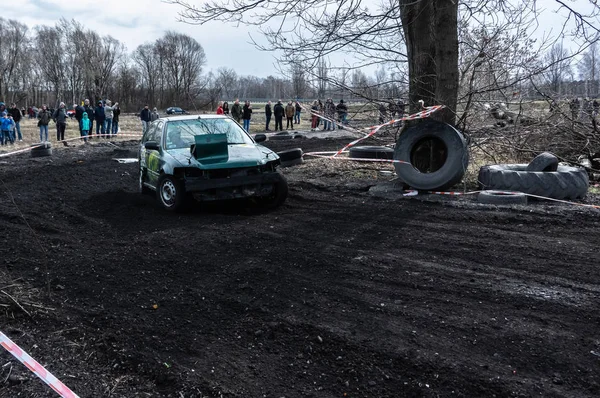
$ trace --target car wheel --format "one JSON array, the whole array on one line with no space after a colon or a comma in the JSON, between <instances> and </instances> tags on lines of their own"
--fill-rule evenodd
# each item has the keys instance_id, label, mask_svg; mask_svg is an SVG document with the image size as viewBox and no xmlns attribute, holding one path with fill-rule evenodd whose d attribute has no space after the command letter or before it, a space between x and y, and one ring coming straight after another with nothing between
<instances>
[{"instance_id":1,"label":"car wheel","mask_svg":"<svg viewBox=\"0 0 600 398\"><path fill-rule=\"evenodd\" d=\"M144 168L140 168L139 173L139 178L138 189L139 193L144 194L148 194L152 192L152 190L145 185L144 185L146 174L146 172L142 169Z\"/></svg>"},{"instance_id":2,"label":"car wheel","mask_svg":"<svg viewBox=\"0 0 600 398\"><path fill-rule=\"evenodd\" d=\"M157 198L159 202L166 210L176 212L184 210L186 206L188 197L186 194L183 184L180 180L170 175L163 174L158 181L156 192Z\"/></svg>"},{"instance_id":3,"label":"car wheel","mask_svg":"<svg viewBox=\"0 0 600 398\"><path fill-rule=\"evenodd\" d=\"M269 210L274 209L282 205L285 201L288 195L288 186L286 178L280 174L280 178L278 182L274 184L272 193L268 196L263 198L262 204L264 208Z\"/></svg>"}]
</instances>

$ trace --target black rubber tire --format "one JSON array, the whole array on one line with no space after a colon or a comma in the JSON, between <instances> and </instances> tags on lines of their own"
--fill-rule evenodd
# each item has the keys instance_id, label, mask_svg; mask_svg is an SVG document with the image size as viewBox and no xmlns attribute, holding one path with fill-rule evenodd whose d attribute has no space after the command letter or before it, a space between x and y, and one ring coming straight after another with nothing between
<instances>
[{"instance_id":1,"label":"black rubber tire","mask_svg":"<svg viewBox=\"0 0 600 398\"><path fill-rule=\"evenodd\" d=\"M478 201L481 203L503 205L512 205L516 204L523 205L527 204L527 195L521 192L504 191L490 190L479 192L478 197Z\"/></svg>"},{"instance_id":2,"label":"black rubber tire","mask_svg":"<svg viewBox=\"0 0 600 398\"><path fill-rule=\"evenodd\" d=\"M31 157L34 158L52 156L52 148L46 148L41 147L37 148L33 148L31 151Z\"/></svg>"},{"instance_id":3,"label":"black rubber tire","mask_svg":"<svg viewBox=\"0 0 600 398\"><path fill-rule=\"evenodd\" d=\"M283 175L279 174L280 178L279 182L274 184L274 188L272 194L266 197L263 197L261 201L262 207L268 210L271 210L281 206L287 198L288 194L288 184L286 179Z\"/></svg>"},{"instance_id":4,"label":"black rubber tire","mask_svg":"<svg viewBox=\"0 0 600 398\"><path fill-rule=\"evenodd\" d=\"M298 158L296 159L295 159L287 161L281 161L280 166L283 167L290 167L298 165L305 163L304 162L302 158Z\"/></svg>"},{"instance_id":5,"label":"black rubber tire","mask_svg":"<svg viewBox=\"0 0 600 398\"><path fill-rule=\"evenodd\" d=\"M163 174L158 178L156 193L157 199L160 205L166 210L174 212L180 212L186 210L189 202L189 195L187 195L182 181L171 175Z\"/></svg>"},{"instance_id":6,"label":"black rubber tire","mask_svg":"<svg viewBox=\"0 0 600 398\"><path fill-rule=\"evenodd\" d=\"M490 189L495 190L516 191L538 196L556 199L574 199L583 198L586 194L589 187L589 178L587 172L582 168L566 166L559 166L556 172L535 172L526 170L528 165L522 164L510 164L508 165L495 165L485 166L480 169L478 180L482 189L488 190Z\"/></svg>"},{"instance_id":7,"label":"black rubber tire","mask_svg":"<svg viewBox=\"0 0 600 398\"><path fill-rule=\"evenodd\" d=\"M526 170L529 171L547 172L552 171L552 172L557 171L559 161L557 157L551 153L547 152L543 152L534 158L528 165Z\"/></svg>"},{"instance_id":8,"label":"black rubber tire","mask_svg":"<svg viewBox=\"0 0 600 398\"><path fill-rule=\"evenodd\" d=\"M349 151L349 157L352 158L378 159L393 159L394 154L394 150L391 148L383 146L358 146L356 147L351 147Z\"/></svg>"},{"instance_id":9,"label":"black rubber tire","mask_svg":"<svg viewBox=\"0 0 600 398\"><path fill-rule=\"evenodd\" d=\"M296 134L292 137L295 139L305 139L306 137L305 135L301 134Z\"/></svg>"},{"instance_id":10,"label":"black rubber tire","mask_svg":"<svg viewBox=\"0 0 600 398\"><path fill-rule=\"evenodd\" d=\"M289 161L297 159L302 157L303 153L301 148L295 148L291 149L278 152L277 153L277 154L282 162L285 161Z\"/></svg>"},{"instance_id":11,"label":"black rubber tire","mask_svg":"<svg viewBox=\"0 0 600 398\"><path fill-rule=\"evenodd\" d=\"M293 135L289 133L285 132L280 132L282 133L277 133L268 137L268 140L286 140L293 139Z\"/></svg>"},{"instance_id":12,"label":"black rubber tire","mask_svg":"<svg viewBox=\"0 0 600 398\"><path fill-rule=\"evenodd\" d=\"M138 191L139 193L144 195L149 194L151 194L153 191L142 183L145 177L146 173L140 166L138 180Z\"/></svg>"},{"instance_id":13,"label":"black rubber tire","mask_svg":"<svg viewBox=\"0 0 600 398\"><path fill-rule=\"evenodd\" d=\"M411 163L411 164L394 163L398 178L413 188L420 190L445 190L459 183L462 179L469 163L469 153L464 136L452 126L435 120L427 119L415 125L407 128L399 135L395 148L394 159ZM444 154L438 153L444 159L439 161L439 168L431 172L424 172L415 167L415 159L411 159L427 139L433 139L445 147Z\"/></svg>"}]
</instances>

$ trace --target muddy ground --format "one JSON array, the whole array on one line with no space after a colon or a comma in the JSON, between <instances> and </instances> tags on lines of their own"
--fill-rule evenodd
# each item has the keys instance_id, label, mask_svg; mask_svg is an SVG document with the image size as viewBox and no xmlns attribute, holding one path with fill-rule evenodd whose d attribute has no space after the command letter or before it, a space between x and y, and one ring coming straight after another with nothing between
<instances>
[{"instance_id":1,"label":"muddy ground","mask_svg":"<svg viewBox=\"0 0 600 398\"><path fill-rule=\"evenodd\" d=\"M136 194L137 164L120 164L112 159L135 155L134 143L109 144L96 142L88 146L56 150L51 158L30 159L26 154L0 161L1 192L0 299L0 328L82 397L499 397L591 397L600 395L600 271L600 211L585 208L535 203L525 207L498 208L476 204L473 198L430 200L426 197L385 199L369 195L368 188L391 177L378 171L386 167L335 165L319 160L285 171L290 181L290 197L284 206L268 214L236 205L197 207L189 214L170 214L158 208L153 198ZM5 352L0 350L0 397L51 397L56 395ZM266 142L276 150L300 145L305 151L338 149L348 139ZM7 293L22 305L23 311L7 297Z\"/></svg>"}]
</instances>

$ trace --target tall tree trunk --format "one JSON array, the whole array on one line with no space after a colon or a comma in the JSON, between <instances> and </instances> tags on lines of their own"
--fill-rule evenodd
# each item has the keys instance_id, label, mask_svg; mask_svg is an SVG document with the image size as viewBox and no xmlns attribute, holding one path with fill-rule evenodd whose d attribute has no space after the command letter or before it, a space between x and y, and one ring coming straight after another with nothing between
<instances>
[{"instance_id":1,"label":"tall tree trunk","mask_svg":"<svg viewBox=\"0 0 600 398\"><path fill-rule=\"evenodd\" d=\"M437 119L454 125L457 102L458 78L458 41L457 28L458 2L451 0L399 0L401 7L401 17L407 50L409 70L409 98L411 111L418 110L418 101L423 100L426 106L441 104L446 105L447 109L436 115Z\"/></svg>"}]
</instances>

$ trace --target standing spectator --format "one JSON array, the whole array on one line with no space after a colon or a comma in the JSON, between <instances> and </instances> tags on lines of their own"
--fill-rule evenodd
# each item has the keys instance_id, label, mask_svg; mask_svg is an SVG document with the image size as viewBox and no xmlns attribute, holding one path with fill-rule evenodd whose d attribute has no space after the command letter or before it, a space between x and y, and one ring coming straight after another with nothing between
<instances>
[{"instance_id":1,"label":"standing spectator","mask_svg":"<svg viewBox=\"0 0 600 398\"><path fill-rule=\"evenodd\" d=\"M272 113L271 101L268 101L268 102L265 107L266 126L266 131L270 131L269 127L271 119Z\"/></svg>"},{"instance_id":2,"label":"standing spectator","mask_svg":"<svg viewBox=\"0 0 600 398\"><path fill-rule=\"evenodd\" d=\"M0 120L0 140L2 145L6 145L9 142L14 145L14 137L12 131L14 124L14 122L8 113L4 111Z\"/></svg>"},{"instance_id":3,"label":"standing spectator","mask_svg":"<svg viewBox=\"0 0 600 398\"><path fill-rule=\"evenodd\" d=\"M217 107L216 113L217 115L221 115L224 114L223 107L223 103L221 100L218 104L218 109Z\"/></svg>"},{"instance_id":4,"label":"standing spectator","mask_svg":"<svg viewBox=\"0 0 600 398\"><path fill-rule=\"evenodd\" d=\"M66 113L65 103L61 102L58 107L53 114L52 119L56 123L57 131L57 141L64 141L64 135L66 127L67 117L68 117Z\"/></svg>"},{"instance_id":5,"label":"standing spectator","mask_svg":"<svg viewBox=\"0 0 600 398\"><path fill-rule=\"evenodd\" d=\"M571 113L572 119L572 121L576 121L578 117L579 113L579 102L578 98L574 98L570 103L569 105Z\"/></svg>"},{"instance_id":6,"label":"standing spectator","mask_svg":"<svg viewBox=\"0 0 600 398\"><path fill-rule=\"evenodd\" d=\"M83 108L84 112L88 114L88 118L90 121L90 126L88 134L88 137L92 138L91 137L93 131L93 127L95 116L94 107L90 104L90 100L89 99L85 99Z\"/></svg>"},{"instance_id":7,"label":"standing spectator","mask_svg":"<svg viewBox=\"0 0 600 398\"><path fill-rule=\"evenodd\" d=\"M20 126L20 122L22 117L22 113L21 112L17 107L15 103L14 102L11 106L8 111L9 115L11 115L14 122L14 128L17 134L18 141L23 141Z\"/></svg>"},{"instance_id":8,"label":"standing spectator","mask_svg":"<svg viewBox=\"0 0 600 398\"><path fill-rule=\"evenodd\" d=\"M336 107L336 110L338 114L338 119L342 125L346 125L347 123L347 118L348 108L343 99L342 98Z\"/></svg>"},{"instance_id":9,"label":"standing spectator","mask_svg":"<svg viewBox=\"0 0 600 398\"><path fill-rule=\"evenodd\" d=\"M105 117L105 125L104 130L107 135L111 135L112 131L113 115L113 109L111 100L106 100L106 103L104 107Z\"/></svg>"},{"instance_id":10,"label":"standing spectator","mask_svg":"<svg viewBox=\"0 0 600 398\"><path fill-rule=\"evenodd\" d=\"M81 127L80 134L82 138L83 136L84 143L87 143L88 141L87 137L90 131L91 123L86 112L83 112L81 121L80 125Z\"/></svg>"},{"instance_id":11,"label":"standing spectator","mask_svg":"<svg viewBox=\"0 0 600 398\"><path fill-rule=\"evenodd\" d=\"M75 119L76 119L78 123L78 127L81 135L82 131L82 127L83 113L85 113L85 110L83 105L74 105L75 113Z\"/></svg>"},{"instance_id":12,"label":"standing spectator","mask_svg":"<svg viewBox=\"0 0 600 398\"><path fill-rule=\"evenodd\" d=\"M242 108L239 103L239 99L236 99L231 109L231 114L234 120L235 120L239 123L241 119L242 115Z\"/></svg>"},{"instance_id":13,"label":"standing spectator","mask_svg":"<svg viewBox=\"0 0 600 398\"><path fill-rule=\"evenodd\" d=\"M312 117L311 130L314 131L318 129L319 121L319 115L318 117L319 109L319 104L317 100L315 100L311 108Z\"/></svg>"},{"instance_id":14,"label":"standing spectator","mask_svg":"<svg viewBox=\"0 0 600 398\"><path fill-rule=\"evenodd\" d=\"M336 107L331 98L328 98L325 104L325 115L326 119L330 119L324 122L326 126L325 130L335 130L336 128L335 118L336 112Z\"/></svg>"},{"instance_id":15,"label":"standing spectator","mask_svg":"<svg viewBox=\"0 0 600 398\"><path fill-rule=\"evenodd\" d=\"M151 122L151 112L149 109L148 105L145 105L144 109L140 112L140 116L139 116L142 123L142 131L144 135L148 130Z\"/></svg>"},{"instance_id":16,"label":"standing spectator","mask_svg":"<svg viewBox=\"0 0 600 398\"><path fill-rule=\"evenodd\" d=\"M229 105L228 107L228 103L226 100L223 104L223 112L225 115L229 115L230 114Z\"/></svg>"},{"instance_id":17,"label":"standing spectator","mask_svg":"<svg viewBox=\"0 0 600 398\"><path fill-rule=\"evenodd\" d=\"M6 106L4 102L0 102L0 114L4 113L5 111L6 113Z\"/></svg>"},{"instance_id":18,"label":"standing spectator","mask_svg":"<svg viewBox=\"0 0 600 398\"><path fill-rule=\"evenodd\" d=\"M318 101L318 111L320 115L324 115L324 106L321 100L319 98ZM324 124L325 121L324 120L322 117L319 117L317 129L322 122Z\"/></svg>"},{"instance_id":19,"label":"standing spectator","mask_svg":"<svg viewBox=\"0 0 600 398\"><path fill-rule=\"evenodd\" d=\"M38 112L37 118L39 119L38 124L40 131L40 142L46 142L49 140L48 131L48 126L51 119L51 115L46 105L43 105L41 111Z\"/></svg>"},{"instance_id":20,"label":"standing spectator","mask_svg":"<svg viewBox=\"0 0 600 398\"><path fill-rule=\"evenodd\" d=\"M158 112L156 107L154 107L152 112L151 115L151 122L152 122L159 119L160 117L159 113Z\"/></svg>"},{"instance_id":21,"label":"standing spectator","mask_svg":"<svg viewBox=\"0 0 600 398\"><path fill-rule=\"evenodd\" d=\"M592 106L592 123L594 131L597 131L598 118L600 109L600 102L596 99L594 99Z\"/></svg>"},{"instance_id":22,"label":"standing spectator","mask_svg":"<svg viewBox=\"0 0 600 398\"><path fill-rule=\"evenodd\" d=\"M99 101L97 106L94 111L95 118L96 124L96 136L100 138L100 133L101 133L103 137L105 133L105 114L104 107L102 101Z\"/></svg>"},{"instance_id":23,"label":"standing spectator","mask_svg":"<svg viewBox=\"0 0 600 398\"><path fill-rule=\"evenodd\" d=\"M113 108L113 119L112 134L115 135L118 133L119 129L119 119L121 111L120 109L120 105L116 102Z\"/></svg>"},{"instance_id":24,"label":"standing spectator","mask_svg":"<svg viewBox=\"0 0 600 398\"><path fill-rule=\"evenodd\" d=\"M293 130L294 123L293 119L294 119L295 112L295 108L292 102L290 100L285 108L286 120L287 120L286 129L290 129Z\"/></svg>"},{"instance_id":25,"label":"standing spectator","mask_svg":"<svg viewBox=\"0 0 600 398\"><path fill-rule=\"evenodd\" d=\"M245 101L245 105L243 107L242 114L243 122L243 126L247 133L248 131L249 133L249 128L250 124L252 109L251 105L249 101Z\"/></svg>"},{"instance_id":26,"label":"standing spectator","mask_svg":"<svg viewBox=\"0 0 600 398\"><path fill-rule=\"evenodd\" d=\"M295 106L295 111L294 124L300 124L300 119L302 107L298 101L296 101Z\"/></svg>"},{"instance_id":27,"label":"standing spectator","mask_svg":"<svg viewBox=\"0 0 600 398\"><path fill-rule=\"evenodd\" d=\"M280 99L274 107L273 111L275 118L275 125L276 123L275 131L278 131L278 127L281 132L283 130L282 123L283 117L285 113L285 110L282 104L283 103Z\"/></svg>"},{"instance_id":28,"label":"standing spectator","mask_svg":"<svg viewBox=\"0 0 600 398\"><path fill-rule=\"evenodd\" d=\"M387 118L387 109L383 103L382 102L379 106L378 111L379 109L379 123L385 123L385 122Z\"/></svg>"}]
</instances>

